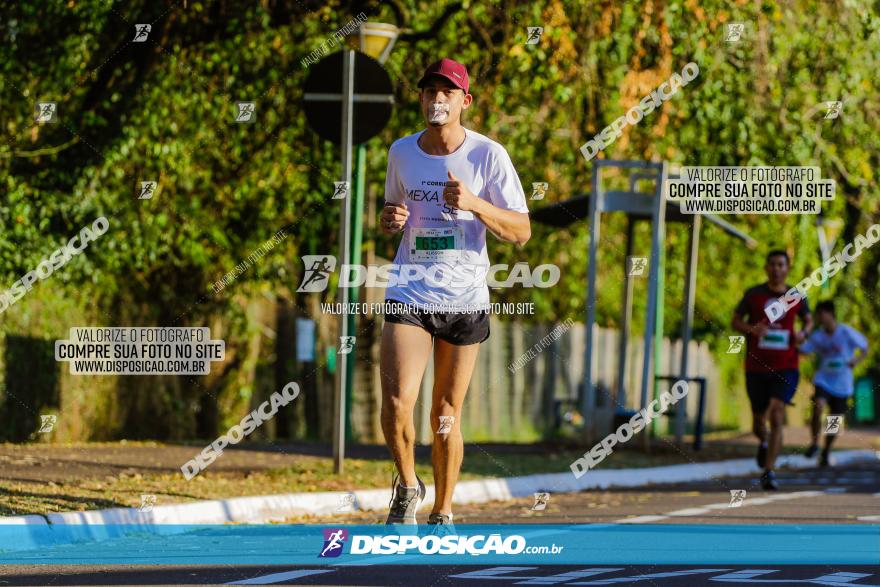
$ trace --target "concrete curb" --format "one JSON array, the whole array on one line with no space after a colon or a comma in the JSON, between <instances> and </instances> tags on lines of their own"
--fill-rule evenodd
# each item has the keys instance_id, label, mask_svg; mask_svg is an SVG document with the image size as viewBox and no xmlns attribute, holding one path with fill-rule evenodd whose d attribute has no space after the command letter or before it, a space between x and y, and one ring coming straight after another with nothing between
<instances>
[{"instance_id":1,"label":"concrete curb","mask_svg":"<svg viewBox=\"0 0 880 587\"><path fill-rule=\"evenodd\" d=\"M103 510L49 514L47 518L50 525L136 525L157 533L164 532L155 526L182 524L266 523L281 521L288 517L310 514L323 515L340 513L341 497L349 492L319 492L245 497L180 504L154 506L151 511L141 511L136 508L118 508ZM457 483L454 499L458 504L473 504L530 496L536 492L567 493L587 490L675 483L756 474L760 472L753 459L733 460L636 469L604 470L589 471L578 480L569 472L465 481ZM388 507L390 488L353 491L355 498L352 509L364 511L383 510ZM838 465L874 461L879 458L873 450L852 450L833 453L833 461ZM799 469L815 467L816 460L801 456L786 456L779 459L780 467ZM46 524L40 516L22 516L11 518L0 518L0 524ZM95 537L112 537L113 530L105 526L86 533ZM434 496L434 487L429 485L424 505L432 504Z\"/></svg>"},{"instance_id":2,"label":"concrete curb","mask_svg":"<svg viewBox=\"0 0 880 587\"><path fill-rule=\"evenodd\" d=\"M25 515L21 516L0 517L0 525L18 526L19 525L42 525L44 526L48 524L47 519L41 515Z\"/></svg>"}]
</instances>

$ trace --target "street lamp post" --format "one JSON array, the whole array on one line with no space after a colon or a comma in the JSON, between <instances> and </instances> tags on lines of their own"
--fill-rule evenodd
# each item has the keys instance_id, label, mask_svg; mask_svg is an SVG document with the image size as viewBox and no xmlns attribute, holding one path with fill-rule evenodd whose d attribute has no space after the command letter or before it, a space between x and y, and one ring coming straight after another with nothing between
<instances>
[{"instance_id":1,"label":"street lamp post","mask_svg":"<svg viewBox=\"0 0 880 587\"><path fill-rule=\"evenodd\" d=\"M399 29L394 25L384 23L366 22L347 38L348 47L357 49L375 59L382 65L387 59L399 34ZM356 146L355 155L355 175L352 187L353 188L352 225L350 235L350 262L355 265L360 265L363 236L363 219L365 198L366 152L366 145L362 143ZM353 397L353 382L355 366L355 358L353 354L346 363L345 392L345 438L351 440L351 408ZM348 313L346 329L348 335L356 335L356 316ZM359 302L359 292L357 288L351 288L349 302L355 303Z\"/></svg>"}]
</instances>

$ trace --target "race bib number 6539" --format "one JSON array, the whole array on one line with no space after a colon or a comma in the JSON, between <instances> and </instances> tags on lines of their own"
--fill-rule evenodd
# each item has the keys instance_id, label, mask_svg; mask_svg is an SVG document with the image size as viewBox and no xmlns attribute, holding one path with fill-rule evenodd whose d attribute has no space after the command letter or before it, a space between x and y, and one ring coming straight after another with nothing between
<instances>
[{"instance_id":1,"label":"race bib number 6539","mask_svg":"<svg viewBox=\"0 0 880 587\"><path fill-rule=\"evenodd\" d=\"M459 260L464 246L464 239L463 230L458 226L438 228L411 228L409 236L409 246L410 260L414 262L453 262Z\"/></svg>"}]
</instances>

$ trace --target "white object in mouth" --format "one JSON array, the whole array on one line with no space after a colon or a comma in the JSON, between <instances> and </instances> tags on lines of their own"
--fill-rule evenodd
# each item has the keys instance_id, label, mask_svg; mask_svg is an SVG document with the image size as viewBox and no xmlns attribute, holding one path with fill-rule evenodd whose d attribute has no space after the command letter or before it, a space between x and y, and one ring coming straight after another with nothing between
<instances>
[{"instance_id":1,"label":"white object in mouth","mask_svg":"<svg viewBox=\"0 0 880 587\"><path fill-rule=\"evenodd\" d=\"M440 122L444 120L448 117L449 108L449 104L441 103L435 103L431 105L432 107L430 114L430 122Z\"/></svg>"}]
</instances>

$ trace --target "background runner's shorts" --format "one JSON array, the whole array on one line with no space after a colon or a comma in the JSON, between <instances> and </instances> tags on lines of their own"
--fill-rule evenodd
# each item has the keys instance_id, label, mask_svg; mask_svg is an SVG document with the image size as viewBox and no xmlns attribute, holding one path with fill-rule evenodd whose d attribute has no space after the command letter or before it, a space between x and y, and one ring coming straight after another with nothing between
<instances>
[{"instance_id":1,"label":"background runner's shorts","mask_svg":"<svg viewBox=\"0 0 880 587\"><path fill-rule=\"evenodd\" d=\"M384 314L385 322L411 325L424 329L431 335L454 345L468 345L481 343L488 339L490 333L489 324L489 311L470 313L447 313L443 312L431 313L419 311L408 306L397 311ZM385 303L406 306L403 302L389 299Z\"/></svg>"},{"instance_id":2,"label":"background runner's shorts","mask_svg":"<svg viewBox=\"0 0 880 587\"><path fill-rule=\"evenodd\" d=\"M771 372L746 372L746 386L753 413L762 413L766 411L772 397L778 398L786 404L790 405L799 381L799 372L796 368Z\"/></svg>"},{"instance_id":3,"label":"background runner's shorts","mask_svg":"<svg viewBox=\"0 0 880 587\"><path fill-rule=\"evenodd\" d=\"M833 395L824 387L819 385L815 385L815 392L814 399L824 399L827 403L832 414L845 414L847 411L847 397L842 397Z\"/></svg>"}]
</instances>

